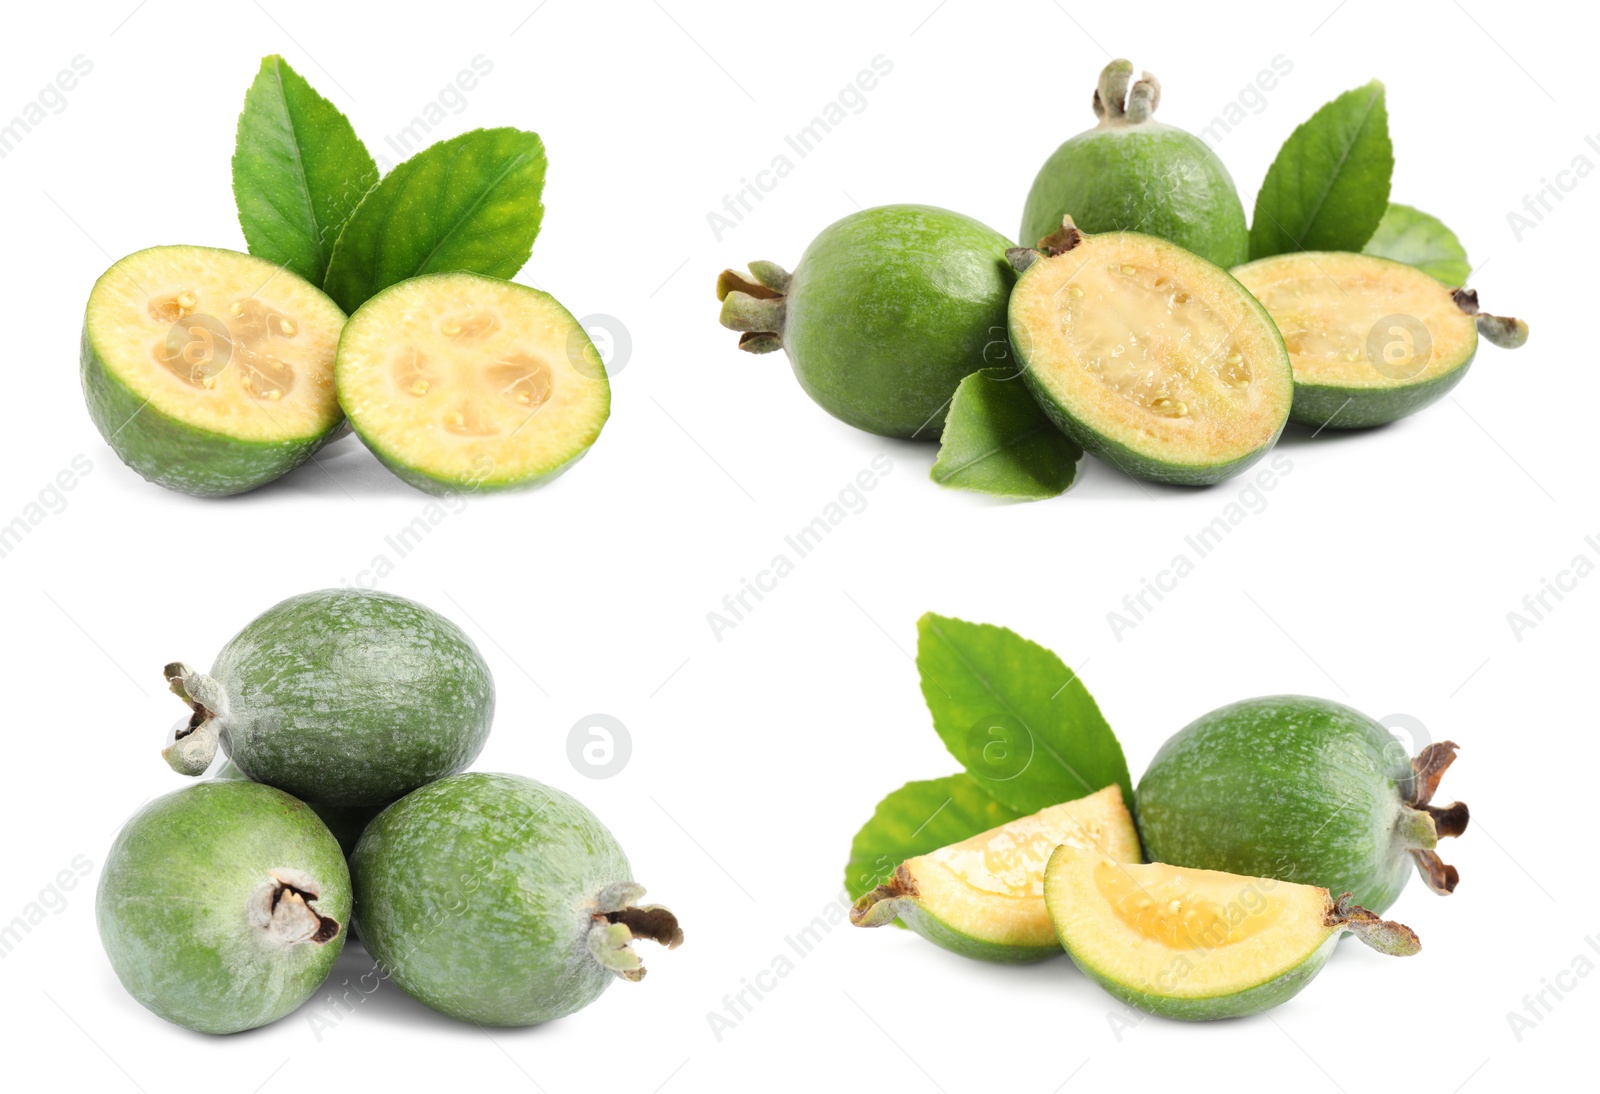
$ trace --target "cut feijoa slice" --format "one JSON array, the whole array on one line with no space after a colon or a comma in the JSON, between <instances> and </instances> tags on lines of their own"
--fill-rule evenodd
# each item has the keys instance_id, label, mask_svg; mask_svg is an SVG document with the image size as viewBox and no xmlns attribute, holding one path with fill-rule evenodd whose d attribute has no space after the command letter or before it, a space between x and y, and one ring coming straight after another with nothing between
<instances>
[{"instance_id":1,"label":"cut feijoa slice","mask_svg":"<svg viewBox=\"0 0 1600 1094\"><path fill-rule=\"evenodd\" d=\"M588 452L609 415L610 391L604 364L584 328L549 294L515 283L469 273L439 273L408 279L377 293L353 314L339 345L335 374L339 398L356 432L383 463L409 484L436 494L532 486L551 479Z\"/></svg>"},{"instance_id":2,"label":"cut feijoa slice","mask_svg":"<svg viewBox=\"0 0 1600 1094\"><path fill-rule=\"evenodd\" d=\"M890 881L865 894L853 907L849 918L856 926L879 927L898 919L915 932L949 950L973 958L1013 964L1040 960L1060 953L1061 947L1043 900L1044 870L1053 849L1062 844L1084 847L1120 863L1140 860L1139 840L1119 787L1114 785L1080 799L1050 807L949 846L900 863Z\"/></svg>"},{"instance_id":3,"label":"cut feijoa slice","mask_svg":"<svg viewBox=\"0 0 1600 1094\"><path fill-rule=\"evenodd\" d=\"M1416 267L1369 255L1337 252L1302 252L1265 258L1237 268L1233 273L1264 305L1278 325L1290 355L1294 377L1293 421L1319 428L1357 428L1385 424L1418 411L1443 397L1463 378L1475 355L1479 332L1497 345L1514 349L1527 339L1527 325L1519 320L1479 314L1475 291L1449 288Z\"/></svg>"},{"instance_id":4,"label":"cut feijoa slice","mask_svg":"<svg viewBox=\"0 0 1600 1094\"><path fill-rule=\"evenodd\" d=\"M1249 467L1275 442L1286 421L1292 397L1291 370L1281 337L1265 309L1228 272L1165 240L1130 232L1084 235L1066 219L1061 230L1041 242L1038 250L1018 248L1008 254L1022 274L1010 298L1008 322L1011 342L1024 368L1023 377L1052 421L1082 446L1137 477L1165 483L1200 485L1218 482Z\"/></svg>"},{"instance_id":5,"label":"cut feijoa slice","mask_svg":"<svg viewBox=\"0 0 1600 1094\"><path fill-rule=\"evenodd\" d=\"M1185 1020L1206 1020L1244 1016L1274 1007L1298 993L1324 966L1341 934L1348 931L1379 952L1400 956L1417 953L1421 943L1408 927L1386 920L1318 887L1220 872L1118 862L1095 849L1067 844L1053 852L1045 874L1044 897L1061 942L1076 965L1119 1000L1158 1015Z\"/></svg>"},{"instance_id":6,"label":"cut feijoa slice","mask_svg":"<svg viewBox=\"0 0 1600 1094\"><path fill-rule=\"evenodd\" d=\"M303 462L331 437L343 420L333 385L334 356L345 317L331 299L289 270L260 258L226 250L192 246L159 246L136 252L113 265L97 281L87 304L81 354L81 379L91 418L120 459L146 479L174 490L207 497L235 494L267 484Z\"/></svg>"}]
</instances>

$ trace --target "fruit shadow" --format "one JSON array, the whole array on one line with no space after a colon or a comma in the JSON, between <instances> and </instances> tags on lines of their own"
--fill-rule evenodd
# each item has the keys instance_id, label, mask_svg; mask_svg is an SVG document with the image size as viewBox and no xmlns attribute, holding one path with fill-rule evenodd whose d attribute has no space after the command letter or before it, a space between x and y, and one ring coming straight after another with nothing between
<instances>
[{"instance_id":1,"label":"fruit shadow","mask_svg":"<svg viewBox=\"0 0 1600 1094\"><path fill-rule=\"evenodd\" d=\"M282 494L333 499L379 496L407 497L425 499L428 495L408 485L390 471L352 434L347 433L326 445L313 458L283 477L253 493L265 495Z\"/></svg>"},{"instance_id":2,"label":"fruit shadow","mask_svg":"<svg viewBox=\"0 0 1600 1094\"><path fill-rule=\"evenodd\" d=\"M1375 435L1391 430L1397 423L1355 428L1331 428L1311 426L1290 422L1286 426L1276 445L1287 447L1296 447L1304 445L1335 445L1342 442L1355 441L1369 435Z\"/></svg>"}]
</instances>

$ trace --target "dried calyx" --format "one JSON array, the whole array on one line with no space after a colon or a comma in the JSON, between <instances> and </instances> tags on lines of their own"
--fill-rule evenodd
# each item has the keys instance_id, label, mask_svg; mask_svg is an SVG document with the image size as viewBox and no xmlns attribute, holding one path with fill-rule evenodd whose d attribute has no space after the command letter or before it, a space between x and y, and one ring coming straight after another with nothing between
<instances>
[{"instance_id":1,"label":"dried calyx","mask_svg":"<svg viewBox=\"0 0 1600 1094\"><path fill-rule=\"evenodd\" d=\"M717 296L723 303L719 321L727 328L742 332L738 348L754 353L766 353L782 348L782 336L786 313L785 295L791 275L773 262L758 261L750 263L748 276L728 269L718 277Z\"/></svg>"},{"instance_id":2,"label":"dried calyx","mask_svg":"<svg viewBox=\"0 0 1600 1094\"><path fill-rule=\"evenodd\" d=\"M1332 902L1325 921L1327 925L1341 927L1356 935L1363 943L1377 951L1391 956L1407 956L1420 952L1421 941L1412 929L1398 922L1385 920L1374 913L1352 903L1352 893L1345 892Z\"/></svg>"},{"instance_id":3,"label":"dried calyx","mask_svg":"<svg viewBox=\"0 0 1600 1094\"><path fill-rule=\"evenodd\" d=\"M1071 216L1067 215L1062 218L1062 227L1039 241L1036 247L1011 247L1005 252L1008 262L1019 273L1025 272L1039 258L1052 257L1069 252L1083 242L1085 234L1076 227Z\"/></svg>"},{"instance_id":4,"label":"dried calyx","mask_svg":"<svg viewBox=\"0 0 1600 1094\"><path fill-rule=\"evenodd\" d=\"M1522 319L1492 315L1480 311L1476 290L1462 288L1454 291L1452 295L1454 301L1463 313L1474 317L1479 333L1493 344L1501 348L1512 349L1521 347L1528 339L1528 326Z\"/></svg>"},{"instance_id":5,"label":"dried calyx","mask_svg":"<svg viewBox=\"0 0 1600 1094\"><path fill-rule=\"evenodd\" d=\"M169 765L180 774L198 776L208 769L215 756L218 746L219 722L229 713L226 693L212 677L195 671L184 663L175 662L167 665L164 672L170 690L191 706L191 715L186 724L177 730L174 741L161 753Z\"/></svg>"},{"instance_id":6,"label":"dried calyx","mask_svg":"<svg viewBox=\"0 0 1600 1094\"><path fill-rule=\"evenodd\" d=\"M1442 861L1434 849L1440 838L1460 836L1468 826L1469 811L1465 803L1458 802L1442 807L1430 804L1444 773L1454 761L1459 746L1450 740L1429 745L1411 761L1414 775L1411 794L1400 820L1400 833L1414 859L1422 879L1435 893L1446 894L1453 892L1459 881L1459 870Z\"/></svg>"},{"instance_id":7,"label":"dried calyx","mask_svg":"<svg viewBox=\"0 0 1600 1094\"><path fill-rule=\"evenodd\" d=\"M1126 59L1117 59L1109 63L1102 71L1093 98L1093 110L1102 127L1137 125L1150 120L1159 104L1161 91L1159 81L1148 71L1142 73L1138 80L1133 80L1134 65Z\"/></svg>"},{"instance_id":8,"label":"dried calyx","mask_svg":"<svg viewBox=\"0 0 1600 1094\"><path fill-rule=\"evenodd\" d=\"M598 897L587 939L589 954L600 964L622 979L637 983L647 972L631 945L636 938L647 938L672 950L683 943L684 934L674 914L661 905L642 905L638 903L646 891L643 886L631 881L616 883L606 887Z\"/></svg>"},{"instance_id":9,"label":"dried calyx","mask_svg":"<svg viewBox=\"0 0 1600 1094\"><path fill-rule=\"evenodd\" d=\"M337 920L320 914L315 907L322 888L315 880L302 871L289 868L277 868L268 871L268 879L255 888L249 897L247 913L251 925L265 932L275 942L286 945L302 943L324 944L338 937L341 927Z\"/></svg>"}]
</instances>

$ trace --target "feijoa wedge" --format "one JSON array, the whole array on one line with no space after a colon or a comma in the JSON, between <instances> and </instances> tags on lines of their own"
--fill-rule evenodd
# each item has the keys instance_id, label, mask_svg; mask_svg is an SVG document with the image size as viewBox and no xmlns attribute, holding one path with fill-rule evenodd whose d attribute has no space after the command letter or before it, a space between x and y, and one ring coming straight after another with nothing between
<instances>
[{"instance_id":1,"label":"feijoa wedge","mask_svg":"<svg viewBox=\"0 0 1600 1094\"><path fill-rule=\"evenodd\" d=\"M1479 333L1501 347L1515 348L1527 340L1527 325L1521 321L1479 313L1475 291L1449 288L1416 267L1373 256L1339 252L1300 252L1264 258L1237 268L1234 275L1259 299L1278 324L1291 358L1295 386L1291 420L1318 428L1359 428L1389 423L1438 401L1463 378L1475 355Z\"/></svg>"},{"instance_id":2,"label":"feijoa wedge","mask_svg":"<svg viewBox=\"0 0 1600 1094\"><path fill-rule=\"evenodd\" d=\"M372 296L352 316L339 345L336 369L337 393L355 431L379 459L407 483L435 494L534 486L555 477L587 453L610 414L610 388L603 362L585 330L552 296L524 285L469 273L439 273L405 280Z\"/></svg>"},{"instance_id":3,"label":"feijoa wedge","mask_svg":"<svg viewBox=\"0 0 1600 1094\"><path fill-rule=\"evenodd\" d=\"M1120 863L1140 860L1139 840L1119 787L1114 785L1075 801L1056 805L933 852L900 863L891 880L863 896L851 909L851 923L872 928L899 920L915 932L945 948L968 957L1007 963L1035 961L1059 954L1061 948L1043 899L1044 869L1054 848L1065 843L1091 848Z\"/></svg>"},{"instance_id":4,"label":"feijoa wedge","mask_svg":"<svg viewBox=\"0 0 1600 1094\"><path fill-rule=\"evenodd\" d=\"M1009 301L1009 332L1027 383L1050 418L1079 445L1140 478L1175 484L1212 484L1238 473L1259 459L1282 432L1293 395L1290 364L1281 337L1266 310L1228 272L1165 240L1128 231L1085 235L1067 218L1059 231L1041 241L1039 249L1013 249L1010 259L1023 272Z\"/></svg>"},{"instance_id":5,"label":"feijoa wedge","mask_svg":"<svg viewBox=\"0 0 1600 1094\"><path fill-rule=\"evenodd\" d=\"M1410 928L1390 922L1320 888L1263 878L1153 864L1128 864L1108 857L1093 848L1066 844L1052 854L1045 873L1044 897L1062 944L1077 966L1119 1000L1160 1016L1186 1020L1205 1020L1244 1016L1274 1007L1298 993L1324 967L1338 938L1348 930L1377 951L1401 957L1419 952L1420 942Z\"/></svg>"},{"instance_id":6,"label":"feijoa wedge","mask_svg":"<svg viewBox=\"0 0 1600 1094\"><path fill-rule=\"evenodd\" d=\"M91 418L120 459L147 480L177 491L204 496L230 495L260 487L306 461L333 435L343 421L333 384L334 357L345 316L330 298L289 270L257 257L226 250L189 246L159 246L136 252L113 265L96 282L87 306L82 342L81 379Z\"/></svg>"}]
</instances>

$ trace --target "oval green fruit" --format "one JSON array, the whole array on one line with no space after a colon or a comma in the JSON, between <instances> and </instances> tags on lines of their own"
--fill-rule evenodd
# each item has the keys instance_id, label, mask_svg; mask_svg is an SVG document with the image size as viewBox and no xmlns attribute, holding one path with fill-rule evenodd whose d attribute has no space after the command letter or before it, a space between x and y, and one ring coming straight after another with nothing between
<instances>
[{"instance_id":1,"label":"oval green fruit","mask_svg":"<svg viewBox=\"0 0 1600 1094\"><path fill-rule=\"evenodd\" d=\"M429 608L396 595L357 589L329 589L290 598L265 611L227 643L207 676L177 662L166 667L169 684L193 709L188 725L164 754L174 769L191 776L205 772L219 744L244 775L323 806L376 807L442 776L461 770L476 757L488 736L495 706L491 673L472 641L454 624Z\"/></svg>"},{"instance_id":2,"label":"oval green fruit","mask_svg":"<svg viewBox=\"0 0 1600 1094\"><path fill-rule=\"evenodd\" d=\"M1019 247L1010 254L1023 272L1009 300L1008 331L1025 381L1049 418L1079 445L1140 478L1174 484L1205 485L1236 475L1262 457L1282 432L1293 398L1292 373L1279 331L1258 301L1224 270L1167 241L1128 231L1086 236L1068 220L1036 250Z\"/></svg>"},{"instance_id":3,"label":"oval green fruit","mask_svg":"<svg viewBox=\"0 0 1600 1094\"><path fill-rule=\"evenodd\" d=\"M284 1017L312 996L327 977L342 947L351 906L351 882L338 844L311 809L280 790L248 781L217 780L187 787L150 802L123 827L109 852L98 888L96 914L103 946L121 982L140 1003L163 1018L193 1030L220 1034L252 1029Z\"/></svg>"},{"instance_id":4,"label":"oval green fruit","mask_svg":"<svg viewBox=\"0 0 1600 1094\"><path fill-rule=\"evenodd\" d=\"M755 354L784 348L802 388L829 414L857 428L885 436L938 440L950 400L964 375L1005 358L1005 305L1015 278L1004 256L1012 241L975 220L947 210L921 205L890 205L853 213L825 229L807 248L792 275L768 261L751 263L749 277L727 270L718 281L722 325L744 332L739 347Z\"/></svg>"},{"instance_id":5,"label":"oval green fruit","mask_svg":"<svg viewBox=\"0 0 1600 1094\"><path fill-rule=\"evenodd\" d=\"M399 800L368 826L352 859L359 937L390 978L412 997L452 1017L492 1027L534 1025L573 1013L592 1003L614 979L638 981L645 971L631 945L641 936L675 948L684 937L673 914L658 906L638 904L643 892L613 836L587 808L566 794L526 778L509 774L468 773L439 780Z\"/></svg>"},{"instance_id":6,"label":"oval green fruit","mask_svg":"<svg viewBox=\"0 0 1600 1094\"><path fill-rule=\"evenodd\" d=\"M188 246L161 246L139 251L117 262L98 279L88 301L82 338L81 381L90 414L102 436L124 462L144 478L170 489L201 496L232 495L264 485L304 462L332 437L344 421L333 387L333 361L345 317L331 299L292 272L260 258L227 250Z\"/></svg>"},{"instance_id":7,"label":"oval green fruit","mask_svg":"<svg viewBox=\"0 0 1600 1094\"><path fill-rule=\"evenodd\" d=\"M1436 893L1454 890L1459 872L1443 863L1434 849L1439 839L1464 832L1469 814L1466 805L1432 806L1432 798L1458 747L1451 741L1430 744L1413 760L1385 726L1344 705L1308 696L1271 696L1237 702L1204 715L1167 740L1152 761L1136 791L1139 830L1149 857L1173 865L1264 876L1351 893L1356 903L1380 913L1393 904L1415 868Z\"/></svg>"},{"instance_id":8,"label":"oval green fruit","mask_svg":"<svg viewBox=\"0 0 1600 1094\"><path fill-rule=\"evenodd\" d=\"M1066 215L1086 232L1135 231L1169 240L1226 269L1248 258L1248 233L1243 209L1230 174L1202 139L1153 119L1160 96L1159 83L1147 72L1130 86L1134 67L1126 60L1114 60L1103 71L1092 102L1099 124L1063 143L1038 172L1025 204L1020 242L1029 247L1058 228Z\"/></svg>"}]
</instances>

